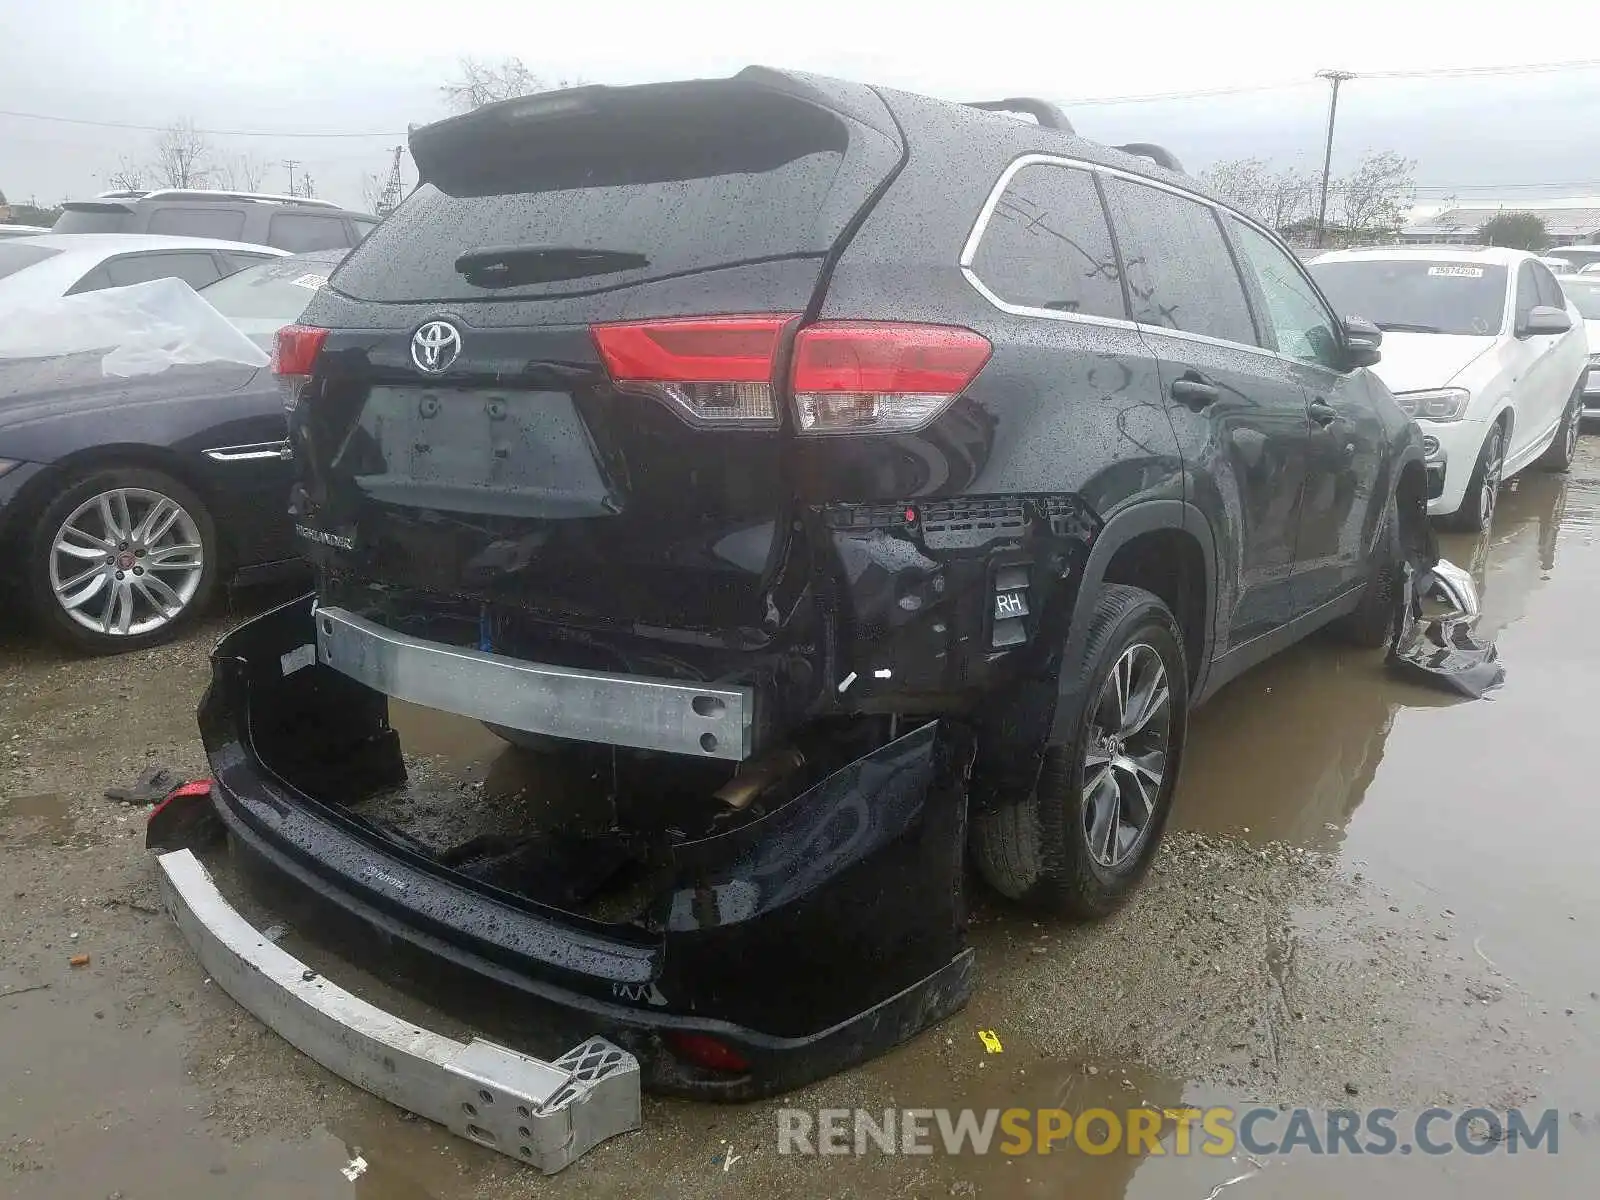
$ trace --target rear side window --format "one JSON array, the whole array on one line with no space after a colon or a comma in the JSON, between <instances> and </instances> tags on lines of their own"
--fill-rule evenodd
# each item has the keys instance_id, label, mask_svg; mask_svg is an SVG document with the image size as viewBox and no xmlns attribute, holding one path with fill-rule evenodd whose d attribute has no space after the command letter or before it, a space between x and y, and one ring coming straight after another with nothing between
<instances>
[{"instance_id":1,"label":"rear side window","mask_svg":"<svg viewBox=\"0 0 1600 1200\"><path fill-rule=\"evenodd\" d=\"M148 233L237 240L243 232L245 214L240 210L223 207L177 206L162 206L150 213L146 229Z\"/></svg>"},{"instance_id":2,"label":"rear side window","mask_svg":"<svg viewBox=\"0 0 1600 1200\"><path fill-rule=\"evenodd\" d=\"M1245 344L1258 344L1242 284L1211 207L1197 201L1113 176L1104 180L1127 276L1133 318L1139 322Z\"/></svg>"},{"instance_id":3,"label":"rear side window","mask_svg":"<svg viewBox=\"0 0 1600 1200\"><path fill-rule=\"evenodd\" d=\"M316 250L342 248L349 244L350 239L342 217L292 212L280 212L273 215L269 224L268 244L295 253L302 253Z\"/></svg>"},{"instance_id":4,"label":"rear side window","mask_svg":"<svg viewBox=\"0 0 1600 1200\"><path fill-rule=\"evenodd\" d=\"M185 252L179 251L120 256L106 261L104 268L113 286L125 286L173 276L182 279L197 290L220 277L221 271L210 253L205 251Z\"/></svg>"},{"instance_id":5,"label":"rear side window","mask_svg":"<svg viewBox=\"0 0 1600 1200\"><path fill-rule=\"evenodd\" d=\"M1001 301L1026 308L1127 319L1116 257L1104 209L1092 178L1086 171L1037 163L1020 169L1006 186L983 233L971 266L975 275Z\"/></svg>"},{"instance_id":6,"label":"rear side window","mask_svg":"<svg viewBox=\"0 0 1600 1200\"><path fill-rule=\"evenodd\" d=\"M8 240L0 246L0 279L60 253L58 249L26 245Z\"/></svg>"},{"instance_id":7,"label":"rear side window","mask_svg":"<svg viewBox=\"0 0 1600 1200\"><path fill-rule=\"evenodd\" d=\"M434 301L548 296L590 292L752 260L804 257L822 259L879 180L851 156L851 130L831 112L756 88L718 81L714 84L668 85L606 99L596 112L576 103L573 114L442 132L430 144L420 130L412 140L430 182L417 189L357 247L332 282L356 299ZM520 252L499 268L458 271L456 261L466 252L504 249Z\"/></svg>"}]
</instances>

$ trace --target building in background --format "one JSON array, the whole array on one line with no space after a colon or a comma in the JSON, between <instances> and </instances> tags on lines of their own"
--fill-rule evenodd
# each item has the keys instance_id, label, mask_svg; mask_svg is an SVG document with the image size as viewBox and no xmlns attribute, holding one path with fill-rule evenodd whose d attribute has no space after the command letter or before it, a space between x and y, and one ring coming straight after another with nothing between
<instances>
[{"instance_id":1,"label":"building in background","mask_svg":"<svg viewBox=\"0 0 1600 1200\"><path fill-rule=\"evenodd\" d=\"M1511 199L1473 200L1442 206L1436 204L1416 207L1400 235L1401 241L1410 244L1477 244L1479 227L1500 213L1525 212L1538 216L1545 224L1550 246L1600 242L1600 195L1553 199Z\"/></svg>"}]
</instances>

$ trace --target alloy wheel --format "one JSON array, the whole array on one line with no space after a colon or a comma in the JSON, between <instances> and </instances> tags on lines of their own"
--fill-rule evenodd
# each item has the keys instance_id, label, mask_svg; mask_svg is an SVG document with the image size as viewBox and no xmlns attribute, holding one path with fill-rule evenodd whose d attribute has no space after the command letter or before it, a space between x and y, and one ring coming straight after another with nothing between
<instances>
[{"instance_id":1,"label":"alloy wheel","mask_svg":"<svg viewBox=\"0 0 1600 1200\"><path fill-rule=\"evenodd\" d=\"M1083 770L1082 804L1084 831L1091 856L1099 866L1116 869L1134 857L1154 816L1165 773L1171 728L1171 690L1160 654L1148 644L1137 643L1123 650L1106 680L1090 716Z\"/></svg>"},{"instance_id":2,"label":"alloy wheel","mask_svg":"<svg viewBox=\"0 0 1600 1200\"><path fill-rule=\"evenodd\" d=\"M1482 474L1482 482L1478 499L1480 528L1487 530L1491 528L1504 464L1504 443L1503 434L1497 427L1490 435L1490 443Z\"/></svg>"},{"instance_id":3,"label":"alloy wheel","mask_svg":"<svg viewBox=\"0 0 1600 1200\"><path fill-rule=\"evenodd\" d=\"M95 633L108 636L135 636L159 630L181 615L197 593L204 575L205 551L196 520L180 503L158 492L139 488L116 488L88 498L70 514L55 533L50 552L49 581L58 604L74 622Z\"/></svg>"}]
</instances>

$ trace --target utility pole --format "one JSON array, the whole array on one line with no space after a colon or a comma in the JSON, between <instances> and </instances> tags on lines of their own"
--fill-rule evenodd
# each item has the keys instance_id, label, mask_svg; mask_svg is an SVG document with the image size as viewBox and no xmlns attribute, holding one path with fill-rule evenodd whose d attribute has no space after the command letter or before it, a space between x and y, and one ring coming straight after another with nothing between
<instances>
[{"instance_id":1,"label":"utility pole","mask_svg":"<svg viewBox=\"0 0 1600 1200\"><path fill-rule=\"evenodd\" d=\"M292 160L281 160L288 172L288 194L292 196L297 194L295 188L294 172L296 167L300 165L300 160Z\"/></svg>"},{"instance_id":2,"label":"utility pole","mask_svg":"<svg viewBox=\"0 0 1600 1200\"><path fill-rule=\"evenodd\" d=\"M1317 77L1328 79L1331 84L1331 91L1325 147L1324 163L1321 180L1319 210L1316 235L1316 247L1320 249L1324 245L1333 142L1339 90L1342 82L1356 77L1354 72L1333 70L1317 71Z\"/></svg>"}]
</instances>

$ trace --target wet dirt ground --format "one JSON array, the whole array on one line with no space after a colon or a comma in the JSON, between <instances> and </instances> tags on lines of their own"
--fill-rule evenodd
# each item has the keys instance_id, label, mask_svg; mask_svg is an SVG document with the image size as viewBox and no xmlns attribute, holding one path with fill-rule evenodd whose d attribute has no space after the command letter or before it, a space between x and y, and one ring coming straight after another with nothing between
<instances>
[{"instance_id":1,"label":"wet dirt ground","mask_svg":"<svg viewBox=\"0 0 1600 1200\"><path fill-rule=\"evenodd\" d=\"M8 611L0 622L0 1196L66 1200L290 1197L401 1200L569 1196L1042 1197L1592 1196L1600 1154L1600 951L1600 816L1590 752L1600 669L1600 438L1586 437L1570 478L1526 475L1505 491L1493 535L1480 544L1447 537L1444 553L1479 576L1486 633L1497 639L1510 678L1490 699L1463 703L1391 679L1377 658L1314 639L1237 681L1196 716L1170 838L1145 888L1123 912L1096 927L1063 927L981 900L972 929L981 983L969 1008L895 1053L777 1101L724 1108L646 1099L645 1128L604 1145L550 1180L361 1094L279 1042L209 982L159 908L151 858L142 850L143 812L102 798L154 760L191 776L204 773L192 715L214 636L265 600L249 596L177 645L111 660L75 660L36 644ZM1110 1154L795 1157L777 1154L776 1109L1256 1105L1562 1110L1558 1154L1222 1157ZM482 778L502 747L476 727L412 712L399 717L408 750L436 768ZM383 983L328 960L294 930L284 944L370 1000L415 1009ZM418 1013L446 1034L462 1032L446 1014ZM977 1030L995 1030L1004 1051L986 1053ZM358 1155L368 1166L352 1181L342 1173Z\"/></svg>"}]
</instances>

